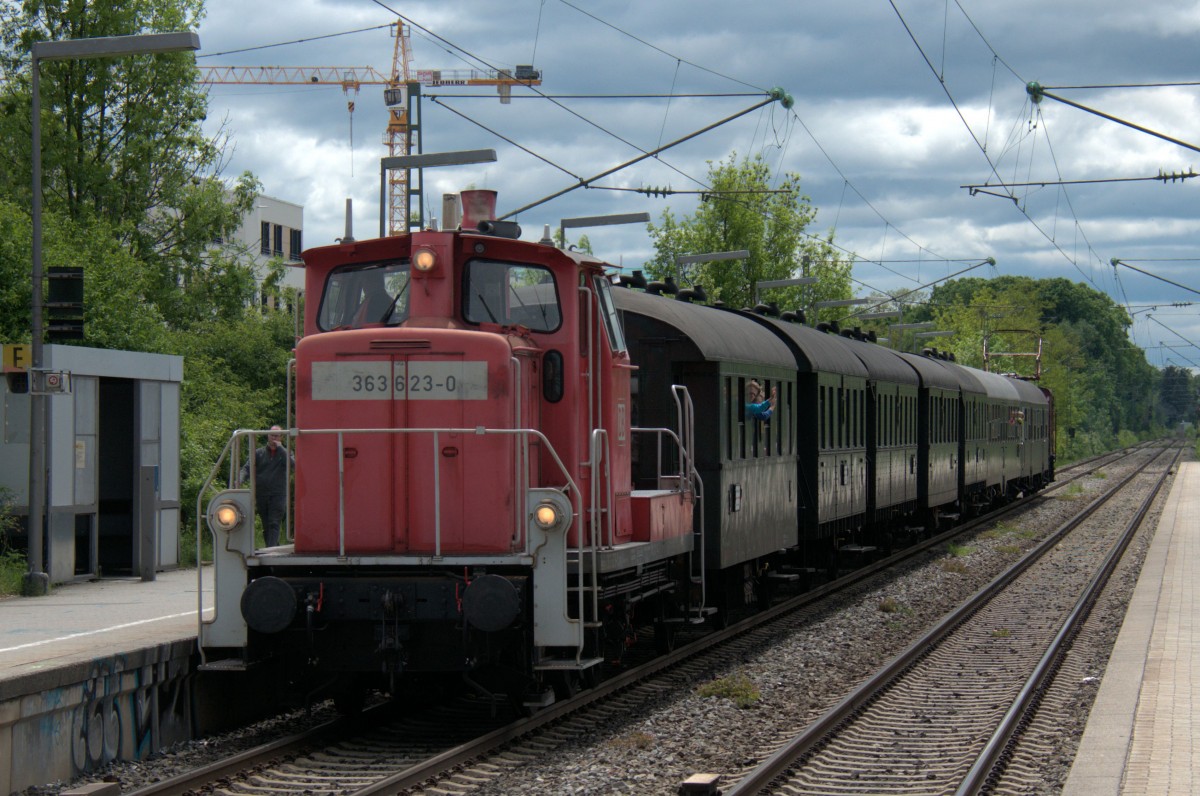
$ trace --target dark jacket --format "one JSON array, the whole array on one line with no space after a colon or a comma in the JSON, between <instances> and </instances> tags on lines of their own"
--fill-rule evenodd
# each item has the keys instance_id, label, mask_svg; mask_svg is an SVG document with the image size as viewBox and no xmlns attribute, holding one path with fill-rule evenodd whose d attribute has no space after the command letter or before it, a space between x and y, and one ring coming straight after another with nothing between
<instances>
[{"instance_id":1,"label":"dark jacket","mask_svg":"<svg viewBox=\"0 0 1200 796\"><path fill-rule=\"evenodd\" d=\"M287 474L289 463L293 469L295 465L294 457L281 443L273 452L265 445L256 449L254 456L254 463L256 482L256 493L261 496L287 494ZM241 470L239 477L239 483L245 483L249 477L250 463L248 460Z\"/></svg>"}]
</instances>

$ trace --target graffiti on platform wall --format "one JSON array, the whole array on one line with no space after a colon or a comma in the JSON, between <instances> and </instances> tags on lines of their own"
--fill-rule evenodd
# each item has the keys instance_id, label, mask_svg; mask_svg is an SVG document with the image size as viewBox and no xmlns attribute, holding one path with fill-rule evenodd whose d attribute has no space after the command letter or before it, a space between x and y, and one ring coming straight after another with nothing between
<instances>
[{"instance_id":1,"label":"graffiti on platform wall","mask_svg":"<svg viewBox=\"0 0 1200 796\"><path fill-rule=\"evenodd\" d=\"M190 738L191 725L188 678L177 676L160 683L154 675L155 665L130 670L122 657L94 661L91 673L83 685L81 699L72 712L71 729L72 764L75 775L89 774L115 760L140 760L165 746ZM122 675L133 678L132 689L122 691Z\"/></svg>"},{"instance_id":2,"label":"graffiti on platform wall","mask_svg":"<svg viewBox=\"0 0 1200 796\"><path fill-rule=\"evenodd\" d=\"M94 661L92 672L83 685L81 700L73 711L71 735L73 766L76 774L88 773L113 760L119 759L121 736L121 717L116 705L120 682L120 674L114 671L114 659Z\"/></svg>"}]
</instances>

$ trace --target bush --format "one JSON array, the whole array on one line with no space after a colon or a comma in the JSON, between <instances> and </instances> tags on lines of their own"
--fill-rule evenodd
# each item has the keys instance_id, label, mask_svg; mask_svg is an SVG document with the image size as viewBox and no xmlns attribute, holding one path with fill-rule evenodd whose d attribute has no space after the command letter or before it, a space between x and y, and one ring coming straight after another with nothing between
<instances>
[{"instance_id":1,"label":"bush","mask_svg":"<svg viewBox=\"0 0 1200 796\"><path fill-rule=\"evenodd\" d=\"M702 685L697 690L697 694L703 698L713 697L730 699L740 708L751 708L761 697L761 693L750 679L745 674L736 674L729 677L716 679Z\"/></svg>"},{"instance_id":2,"label":"bush","mask_svg":"<svg viewBox=\"0 0 1200 796\"><path fill-rule=\"evenodd\" d=\"M0 595L7 596L21 593L25 574L29 568L24 554L14 549L12 545L12 536L16 533L19 526L18 521L12 510L12 492L0 486Z\"/></svg>"}]
</instances>

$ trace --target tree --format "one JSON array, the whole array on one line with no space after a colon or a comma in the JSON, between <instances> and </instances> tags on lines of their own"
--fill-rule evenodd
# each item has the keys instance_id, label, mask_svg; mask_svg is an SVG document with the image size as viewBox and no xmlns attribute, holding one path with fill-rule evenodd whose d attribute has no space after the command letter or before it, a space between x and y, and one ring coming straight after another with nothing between
<instances>
[{"instance_id":1,"label":"tree","mask_svg":"<svg viewBox=\"0 0 1200 796\"><path fill-rule=\"evenodd\" d=\"M248 173L229 184L221 176L225 136L205 137L200 126L206 114L206 98L197 86L191 53L41 63L45 266L76 265L84 267L85 345L182 355L185 359L181 406L181 479L185 497L181 521L185 532L196 523L191 510L199 487L232 429L284 422L287 363L294 340L290 316L249 307L256 291L253 261L245 254L213 243L231 237L261 187ZM201 12L201 0L135 0L114 4L54 0L0 3L0 138L8 157L0 161L0 341L29 340L31 281L31 88L28 53L34 40L126 35L194 28ZM267 274L271 290L282 268Z\"/></svg>"},{"instance_id":2,"label":"tree","mask_svg":"<svg viewBox=\"0 0 1200 796\"><path fill-rule=\"evenodd\" d=\"M1059 427L1058 452L1063 461L1113 448L1123 433L1151 434L1162 421L1162 413L1156 414L1160 378L1128 336L1129 316L1106 295L1081 284L1062 279L1035 280L1027 277L1004 276L989 280L969 277L937 286L931 294L931 311L939 329L955 330L954 343L959 363L981 367L984 338L992 352L1032 352L1038 338L1042 347L1041 385L1054 392ZM989 363L992 369L1033 376L1033 359L1000 357Z\"/></svg>"},{"instance_id":3,"label":"tree","mask_svg":"<svg viewBox=\"0 0 1200 796\"><path fill-rule=\"evenodd\" d=\"M692 264L680 270L682 285L702 284L711 298L737 308L754 304L756 282L809 276L819 278L818 284L801 287L779 288L762 298L776 301L782 309L804 308L819 300L848 298L851 294L850 281L851 260L840 255L832 244L832 232L823 238L810 235L806 230L814 222L817 212L807 196L800 194L800 176L791 172L784 176L778 189L770 188L770 171L762 155L740 161L734 152L726 162L709 163L708 183L713 187L693 216L677 219L669 209L664 212L660 223L648 225L657 254L645 267L651 277L659 280L676 274L676 256L742 250L750 251L748 259Z\"/></svg>"},{"instance_id":4,"label":"tree","mask_svg":"<svg viewBox=\"0 0 1200 796\"><path fill-rule=\"evenodd\" d=\"M1174 426L1182 422L1194 422L1196 418L1197 402L1197 380L1186 368L1170 365L1165 368L1162 373L1161 400L1164 412L1164 423L1168 426Z\"/></svg>"},{"instance_id":5,"label":"tree","mask_svg":"<svg viewBox=\"0 0 1200 796\"><path fill-rule=\"evenodd\" d=\"M226 140L223 133L208 139L201 129L208 108L205 95L195 81L194 59L190 52L113 58L49 61L40 63L44 208L47 218L58 216L86 231L104 230L139 262L145 273L142 299L158 308L169 324L186 320L175 293L194 284L203 291L210 287L214 271L224 276L232 264L212 256L212 241L232 235L260 189L252 175L244 174L230 188L219 178ZM202 0L139 0L114 4L27 0L20 5L9 3L0 8L0 64L7 78L0 90L0 139L9 157L0 162L0 194L25 208L31 203L31 84L28 55L34 41L138 34L195 28L202 11ZM245 282L243 273L233 278Z\"/></svg>"}]
</instances>

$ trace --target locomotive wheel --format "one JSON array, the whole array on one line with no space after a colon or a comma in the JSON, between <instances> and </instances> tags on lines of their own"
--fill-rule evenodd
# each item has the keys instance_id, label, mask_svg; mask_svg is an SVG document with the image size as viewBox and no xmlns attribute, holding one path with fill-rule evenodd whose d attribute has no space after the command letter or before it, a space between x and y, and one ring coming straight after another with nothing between
<instances>
[{"instance_id":1,"label":"locomotive wheel","mask_svg":"<svg viewBox=\"0 0 1200 796\"><path fill-rule=\"evenodd\" d=\"M556 699L561 700L570 699L586 688L580 672L563 671L554 673L552 684Z\"/></svg>"},{"instance_id":2,"label":"locomotive wheel","mask_svg":"<svg viewBox=\"0 0 1200 796\"><path fill-rule=\"evenodd\" d=\"M332 698L336 709L342 716L351 717L359 715L362 711L365 703L366 689L363 685L357 682L349 682L335 691Z\"/></svg>"},{"instance_id":3,"label":"locomotive wheel","mask_svg":"<svg viewBox=\"0 0 1200 796\"><path fill-rule=\"evenodd\" d=\"M662 621L656 621L654 624L654 642L656 652L661 655L673 652L676 646L676 631L674 627Z\"/></svg>"}]
</instances>

